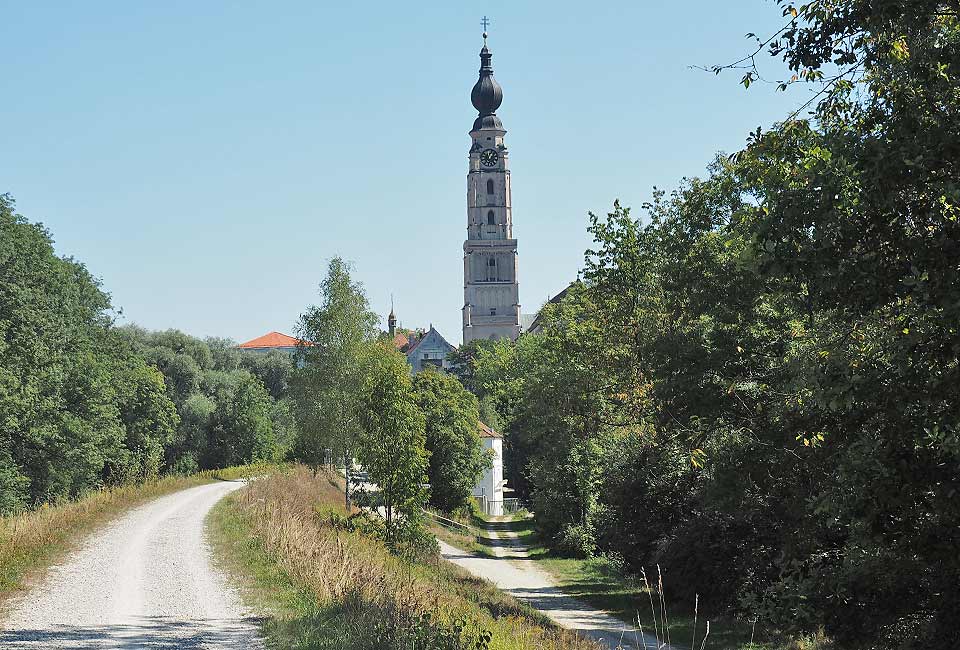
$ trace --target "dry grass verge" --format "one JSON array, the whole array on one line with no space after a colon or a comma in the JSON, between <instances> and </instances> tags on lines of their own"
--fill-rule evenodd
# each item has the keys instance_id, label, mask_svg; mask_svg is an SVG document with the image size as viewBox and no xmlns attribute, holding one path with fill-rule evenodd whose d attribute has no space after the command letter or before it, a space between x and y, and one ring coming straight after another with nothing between
<instances>
[{"instance_id":1,"label":"dry grass verge","mask_svg":"<svg viewBox=\"0 0 960 650\"><path fill-rule=\"evenodd\" d=\"M214 537L222 550L231 546L240 571L255 588L259 608L272 617L264 627L274 646L289 648L340 648L344 650L374 647L388 649L426 648L457 650L596 650L597 645L550 624L543 616L492 586L441 560L414 562L392 555L380 539L344 528L342 519L330 515L343 502L338 487L326 476L315 477L303 469L257 481L226 499L213 513ZM264 594L285 601L285 607L272 607L263 599Z\"/></svg>"},{"instance_id":2,"label":"dry grass verge","mask_svg":"<svg viewBox=\"0 0 960 650\"><path fill-rule=\"evenodd\" d=\"M275 471L276 467L259 465L213 470L186 477L167 477L147 483L109 488L90 493L75 501L53 506L45 505L36 510L0 518L0 605L13 594L23 589L32 574L50 565L75 546L78 541L97 528L127 510L155 498L214 480L228 480Z\"/></svg>"}]
</instances>

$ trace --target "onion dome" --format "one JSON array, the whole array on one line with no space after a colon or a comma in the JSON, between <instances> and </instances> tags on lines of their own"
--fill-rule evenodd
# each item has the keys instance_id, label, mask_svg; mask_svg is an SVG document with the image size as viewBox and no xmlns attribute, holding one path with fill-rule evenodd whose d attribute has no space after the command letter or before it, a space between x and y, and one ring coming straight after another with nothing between
<instances>
[{"instance_id":1,"label":"onion dome","mask_svg":"<svg viewBox=\"0 0 960 650\"><path fill-rule=\"evenodd\" d=\"M484 46L480 52L481 64L479 72L479 79L473 87L471 94L471 101L474 107L478 110L479 114L473 125L473 130L488 128L502 129L502 124L494 112L501 105L503 97L502 89L493 76L493 71L491 63L492 54L486 46L486 33L484 33Z\"/></svg>"}]
</instances>

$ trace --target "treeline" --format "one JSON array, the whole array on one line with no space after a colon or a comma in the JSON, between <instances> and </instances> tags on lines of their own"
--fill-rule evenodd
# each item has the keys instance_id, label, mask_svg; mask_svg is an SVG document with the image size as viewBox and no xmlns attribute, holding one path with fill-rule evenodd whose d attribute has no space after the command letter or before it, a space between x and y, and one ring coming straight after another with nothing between
<instances>
[{"instance_id":1,"label":"treeline","mask_svg":"<svg viewBox=\"0 0 960 650\"><path fill-rule=\"evenodd\" d=\"M428 502L448 512L468 506L472 487L490 463L478 435L478 402L456 379L439 372L425 372L412 379L405 360L377 328L379 318L369 308L362 287L350 278L348 265L335 258L321 286L322 305L309 308L300 321L304 342L297 365L288 353L247 353L226 339L199 339L175 330L151 332L136 326L115 326L110 298L80 262L55 255L50 232L14 213L10 196L0 197L0 515L75 498L98 488L154 479L161 474L181 474L260 461L300 460L315 467L327 462L359 460L377 487L391 528L401 518L409 531L419 534L418 516Z\"/></svg>"},{"instance_id":2,"label":"treeline","mask_svg":"<svg viewBox=\"0 0 960 650\"><path fill-rule=\"evenodd\" d=\"M764 628L808 633L823 627L841 648L956 648L960 603L960 336L960 22L952 2L849 1L784 7L788 26L768 43L796 75L790 83L812 82L822 92L810 118L792 117L765 133L754 133L743 151L715 162L707 178L687 181L673 194L657 193L642 222L618 205L605 217L591 215L592 246L578 282L542 313L543 331L509 343L471 345L459 351L464 381L481 397L494 402L503 420L509 480L532 505L545 540L571 555L608 554L635 571L662 565L668 594L689 603L699 594L701 608L730 608Z\"/></svg>"},{"instance_id":3,"label":"treeline","mask_svg":"<svg viewBox=\"0 0 960 650\"><path fill-rule=\"evenodd\" d=\"M50 232L14 213L12 199L0 195L0 515L73 498L102 487L152 479L163 473L185 473L255 461L281 459L290 443L292 422L285 394L293 363L284 354L259 357L237 351L228 340L200 340L176 331L150 333L137 327L115 327L110 298L80 262L55 255Z\"/></svg>"}]
</instances>

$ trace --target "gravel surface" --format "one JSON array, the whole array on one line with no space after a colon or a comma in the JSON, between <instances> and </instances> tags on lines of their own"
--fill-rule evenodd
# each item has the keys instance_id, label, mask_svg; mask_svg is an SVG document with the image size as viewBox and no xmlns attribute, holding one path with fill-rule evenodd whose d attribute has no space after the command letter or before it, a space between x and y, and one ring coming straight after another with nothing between
<instances>
[{"instance_id":1,"label":"gravel surface","mask_svg":"<svg viewBox=\"0 0 960 650\"><path fill-rule=\"evenodd\" d=\"M240 649L264 649L256 622L220 573L214 570L204 532L204 518L217 501L230 492L242 486L243 482L219 482L186 490L155 500L126 514L92 536L62 564L50 569L41 584L13 602L6 620L0 623L0 647L5 650L66 648L84 650L89 648Z\"/></svg>"},{"instance_id":2,"label":"gravel surface","mask_svg":"<svg viewBox=\"0 0 960 650\"><path fill-rule=\"evenodd\" d=\"M474 555L438 540L444 558L462 567L479 577L489 580L499 588L546 614L560 626L577 631L611 649L618 648L644 650L674 650L666 645L658 646L655 636L641 634L634 626L628 625L609 614L588 605L564 593L548 574L527 558L526 548L516 542L510 542L509 538L514 536L500 534L500 538L506 543L493 546L498 558Z\"/></svg>"}]
</instances>

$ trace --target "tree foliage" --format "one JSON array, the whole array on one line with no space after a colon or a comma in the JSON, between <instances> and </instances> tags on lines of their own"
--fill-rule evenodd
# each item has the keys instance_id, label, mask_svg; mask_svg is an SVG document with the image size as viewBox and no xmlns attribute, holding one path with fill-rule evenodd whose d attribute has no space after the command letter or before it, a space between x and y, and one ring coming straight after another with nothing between
<instances>
[{"instance_id":1,"label":"tree foliage","mask_svg":"<svg viewBox=\"0 0 960 650\"><path fill-rule=\"evenodd\" d=\"M55 256L49 232L13 213L13 200L0 195L0 443L0 513L74 497L100 486L156 476L163 467L163 451L179 422L158 374L130 349L112 327L110 300L81 263Z\"/></svg>"},{"instance_id":2,"label":"tree foliage","mask_svg":"<svg viewBox=\"0 0 960 650\"><path fill-rule=\"evenodd\" d=\"M285 387L292 369L292 362L277 360L272 352L267 360L261 360L259 353L239 350L233 342L225 339L199 339L176 330L151 332L135 326L126 326L120 330L136 351L160 371L169 397L179 416L179 426L165 447L165 466L172 471L189 472L252 462L280 460L287 453L293 433L284 410L287 399ZM274 383L282 389L274 395L268 392L261 377L245 368L276 368Z\"/></svg>"},{"instance_id":3,"label":"tree foliage","mask_svg":"<svg viewBox=\"0 0 960 650\"><path fill-rule=\"evenodd\" d=\"M290 425L257 378L238 367L244 356L228 341L204 341L174 330L152 333L134 326L115 328L109 297L81 263L55 255L50 232L14 213L12 198L0 195L0 515L75 497L104 486L154 479L162 473L194 471L203 468L281 457ZM274 387L283 390L282 370L266 372Z\"/></svg>"},{"instance_id":4,"label":"tree foliage","mask_svg":"<svg viewBox=\"0 0 960 650\"><path fill-rule=\"evenodd\" d=\"M295 457L315 469L325 461L325 451L330 450L338 456L350 457L354 452L357 438L361 432L360 414L363 389L369 370L370 356L377 334L378 316L371 311L362 285L351 278L349 265L340 258L333 258L329 264L327 274L320 286L320 304L311 307L302 315L298 329L298 336L304 343L299 352L300 365L291 379L298 433L294 449Z\"/></svg>"},{"instance_id":5,"label":"tree foliage","mask_svg":"<svg viewBox=\"0 0 960 650\"><path fill-rule=\"evenodd\" d=\"M522 336L515 346L478 350L469 371L478 395L493 396L506 425L507 442L521 458L511 482L534 503L545 538L566 551L618 554L633 569L660 563L676 597L727 606L758 617L768 628L807 633L822 627L844 648L953 648L960 586L960 437L960 244L958 162L960 147L960 24L954 3L849 0L784 6L787 26L764 44L796 74L791 83L820 84L808 120L793 115L767 132L753 133L743 151L715 162L705 180L687 180L672 194L657 192L642 223L618 204L607 216L590 216L594 244L584 260L583 286L543 312L543 334Z\"/></svg>"},{"instance_id":6,"label":"tree foliage","mask_svg":"<svg viewBox=\"0 0 960 650\"><path fill-rule=\"evenodd\" d=\"M380 491L389 535L394 535L398 516L402 517L401 525L409 527L417 523L428 497L426 486L429 455L425 446L425 418L414 397L409 369L405 357L396 351L378 343L373 343L368 357L369 367L365 376L359 412L360 430L356 447L357 458Z\"/></svg>"},{"instance_id":7,"label":"tree foliage","mask_svg":"<svg viewBox=\"0 0 960 650\"><path fill-rule=\"evenodd\" d=\"M450 512L467 506L474 487L491 464L478 433L479 412L476 398L454 377L428 366L413 378L414 398L425 419L426 449L430 454L428 476L430 487L430 504L444 511Z\"/></svg>"}]
</instances>

